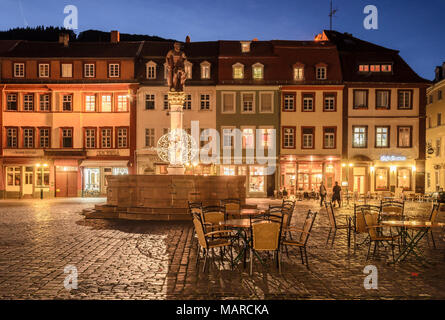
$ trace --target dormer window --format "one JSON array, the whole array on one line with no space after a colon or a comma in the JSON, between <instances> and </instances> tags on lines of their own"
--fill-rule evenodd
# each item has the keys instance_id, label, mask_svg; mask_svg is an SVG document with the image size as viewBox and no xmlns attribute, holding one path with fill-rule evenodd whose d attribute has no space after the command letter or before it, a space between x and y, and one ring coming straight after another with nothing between
<instances>
[{"instance_id":1,"label":"dormer window","mask_svg":"<svg viewBox=\"0 0 445 320\"><path fill-rule=\"evenodd\" d=\"M146 78L149 79L156 79L156 66L157 66L155 62L151 61L150 60L147 64L146 62Z\"/></svg>"},{"instance_id":2,"label":"dormer window","mask_svg":"<svg viewBox=\"0 0 445 320\"><path fill-rule=\"evenodd\" d=\"M380 72L380 65L371 65L370 67L370 71L373 72Z\"/></svg>"},{"instance_id":3,"label":"dormer window","mask_svg":"<svg viewBox=\"0 0 445 320\"><path fill-rule=\"evenodd\" d=\"M359 64L359 72L369 72L369 65L365 64L361 64L360 66Z\"/></svg>"},{"instance_id":4,"label":"dormer window","mask_svg":"<svg viewBox=\"0 0 445 320\"><path fill-rule=\"evenodd\" d=\"M384 72L392 72L392 65L388 64L385 64L381 66L381 71Z\"/></svg>"},{"instance_id":5,"label":"dormer window","mask_svg":"<svg viewBox=\"0 0 445 320\"><path fill-rule=\"evenodd\" d=\"M186 61L184 65L185 65L185 70L187 77L187 79L192 79L192 68L193 64L191 62L187 61Z\"/></svg>"},{"instance_id":6,"label":"dormer window","mask_svg":"<svg viewBox=\"0 0 445 320\"><path fill-rule=\"evenodd\" d=\"M205 61L200 64L201 71L201 79L210 79L210 63L206 61Z\"/></svg>"},{"instance_id":7,"label":"dormer window","mask_svg":"<svg viewBox=\"0 0 445 320\"><path fill-rule=\"evenodd\" d=\"M242 53L246 53L250 52L250 46L251 42L249 41L242 41L241 44L241 49Z\"/></svg>"},{"instance_id":8,"label":"dormer window","mask_svg":"<svg viewBox=\"0 0 445 320\"><path fill-rule=\"evenodd\" d=\"M256 80L262 80L264 77L264 67L261 63L257 63L252 66L252 71L253 79Z\"/></svg>"},{"instance_id":9,"label":"dormer window","mask_svg":"<svg viewBox=\"0 0 445 320\"><path fill-rule=\"evenodd\" d=\"M233 74L233 79L243 79L244 77L244 65L240 63L237 63L232 66Z\"/></svg>"},{"instance_id":10,"label":"dormer window","mask_svg":"<svg viewBox=\"0 0 445 320\"><path fill-rule=\"evenodd\" d=\"M321 64L316 66L316 79L319 80L326 80L327 78L327 69L326 65L321 65Z\"/></svg>"},{"instance_id":11,"label":"dormer window","mask_svg":"<svg viewBox=\"0 0 445 320\"><path fill-rule=\"evenodd\" d=\"M293 66L293 79L296 81L300 81L304 80L304 65L298 63Z\"/></svg>"}]
</instances>

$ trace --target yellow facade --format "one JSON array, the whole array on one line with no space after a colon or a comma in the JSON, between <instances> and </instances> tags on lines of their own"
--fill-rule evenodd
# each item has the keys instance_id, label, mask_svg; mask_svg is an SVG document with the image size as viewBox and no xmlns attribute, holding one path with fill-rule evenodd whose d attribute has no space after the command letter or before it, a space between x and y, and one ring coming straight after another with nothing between
<instances>
[{"instance_id":1,"label":"yellow facade","mask_svg":"<svg viewBox=\"0 0 445 320\"><path fill-rule=\"evenodd\" d=\"M445 154L444 150L445 134L445 123L444 119L445 115L445 79L436 83L427 89L427 97L428 101L426 109L426 136L427 154L426 165L425 188L425 192L432 192L445 187Z\"/></svg>"}]
</instances>

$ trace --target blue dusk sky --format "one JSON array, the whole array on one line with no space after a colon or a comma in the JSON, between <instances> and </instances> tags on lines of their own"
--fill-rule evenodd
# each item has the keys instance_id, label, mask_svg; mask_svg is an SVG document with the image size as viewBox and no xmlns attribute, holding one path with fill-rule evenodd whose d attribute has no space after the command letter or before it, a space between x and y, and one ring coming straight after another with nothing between
<instances>
[{"instance_id":1,"label":"blue dusk sky","mask_svg":"<svg viewBox=\"0 0 445 320\"><path fill-rule=\"evenodd\" d=\"M0 0L0 30L6 30L11 28L42 25L62 26L66 15L63 12L65 5L75 5L78 9L78 28L75 33L90 29L96 29L104 31L117 30L123 33L145 34L181 40L190 35L192 41L223 40L247 40L255 38L262 40L280 39L299 40L312 40L314 35L329 27L329 0L185 0L68 0ZM338 11L333 21L333 29L342 32L348 32L359 38L400 51L401 56L408 62L419 75L430 80L434 78L434 67L445 61L445 39L444 34L445 0L333 0L334 6ZM376 5L378 12L378 30L366 30L363 25L363 21L366 16L363 12L365 5Z\"/></svg>"}]
</instances>

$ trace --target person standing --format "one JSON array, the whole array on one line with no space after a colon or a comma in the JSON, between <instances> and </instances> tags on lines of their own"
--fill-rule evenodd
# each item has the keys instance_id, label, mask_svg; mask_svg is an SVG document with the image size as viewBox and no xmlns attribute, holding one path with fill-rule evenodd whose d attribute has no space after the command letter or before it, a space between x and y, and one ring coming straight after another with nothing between
<instances>
[{"instance_id":1,"label":"person standing","mask_svg":"<svg viewBox=\"0 0 445 320\"><path fill-rule=\"evenodd\" d=\"M337 201L339 207L341 207L341 198L340 191L341 193L341 188L338 184L338 182L335 182L335 187L334 185L333 190L332 203L335 208L335 201Z\"/></svg>"},{"instance_id":2,"label":"person standing","mask_svg":"<svg viewBox=\"0 0 445 320\"><path fill-rule=\"evenodd\" d=\"M324 203L327 193L327 191L324 185L323 180L320 185L319 193L320 195L320 207L324 206L323 205L323 201Z\"/></svg>"}]
</instances>

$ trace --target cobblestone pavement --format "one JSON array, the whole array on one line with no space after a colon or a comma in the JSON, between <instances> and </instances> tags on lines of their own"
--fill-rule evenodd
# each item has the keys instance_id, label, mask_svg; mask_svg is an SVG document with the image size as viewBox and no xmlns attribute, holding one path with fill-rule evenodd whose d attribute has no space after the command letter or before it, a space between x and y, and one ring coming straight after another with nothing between
<instances>
[{"instance_id":1,"label":"cobblestone pavement","mask_svg":"<svg viewBox=\"0 0 445 320\"><path fill-rule=\"evenodd\" d=\"M195 264L197 254L196 243L193 239L193 230L191 222L134 222L99 220L87 220L80 214L82 209L91 207L105 199L68 199L64 200L42 200L0 201L0 299L233 299L445 299L445 244L442 231L438 230L435 234L437 249L429 248L426 239L422 239L422 247L429 262L423 265L414 257L409 257L405 262L394 265L388 263L389 259L383 250L381 257L366 261L366 248L360 249L355 255L347 249L345 232L340 230L333 248L326 246L328 224L325 210L320 210L315 200L298 202L293 223L300 224L305 211L310 208L319 211L308 246L310 268L303 267L299 256L283 257L283 271L281 276L272 264L264 267L255 262L253 276L239 264L233 272L228 265L215 260L209 272L198 271ZM365 290L363 284L365 276L363 269L368 264L374 264L378 270L378 290ZM74 265L78 271L78 289L69 291L64 288L64 268L68 265ZM427 217L431 204L417 203L407 203L408 216ZM270 201L262 199L248 201L264 207ZM444 213L438 219L444 222Z\"/></svg>"}]
</instances>

